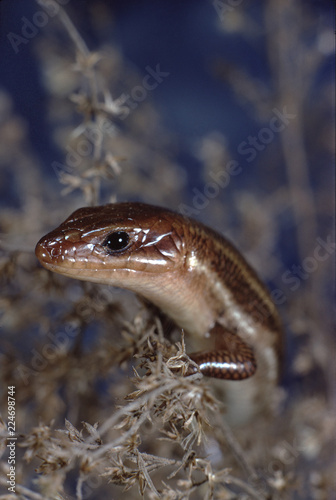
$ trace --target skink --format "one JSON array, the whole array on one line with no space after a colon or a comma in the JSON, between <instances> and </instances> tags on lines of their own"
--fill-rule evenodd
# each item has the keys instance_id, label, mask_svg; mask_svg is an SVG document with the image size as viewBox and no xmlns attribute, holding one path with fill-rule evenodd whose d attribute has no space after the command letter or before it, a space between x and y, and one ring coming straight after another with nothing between
<instances>
[{"instance_id":1,"label":"skink","mask_svg":"<svg viewBox=\"0 0 336 500\"><path fill-rule=\"evenodd\" d=\"M101 206L80 208L68 217L59 227L42 238L36 246L36 255L43 266L50 270L73 278L126 288L141 295L153 303L189 334L205 339L209 346L207 350L190 355L205 376L226 379L225 394L231 417L235 422L244 421L264 407L268 405L278 378L282 355L283 334L277 310L267 290L253 270L231 243L215 231L192 219L163 208L140 203L118 203Z\"/></svg>"}]
</instances>

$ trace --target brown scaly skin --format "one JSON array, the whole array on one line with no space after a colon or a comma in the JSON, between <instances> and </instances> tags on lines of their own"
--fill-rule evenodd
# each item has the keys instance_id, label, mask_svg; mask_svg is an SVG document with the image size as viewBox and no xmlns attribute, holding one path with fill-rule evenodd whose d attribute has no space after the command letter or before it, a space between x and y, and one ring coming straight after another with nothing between
<instances>
[{"instance_id":1,"label":"brown scaly skin","mask_svg":"<svg viewBox=\"0 0 336 500\"><path fill-rule=\"evenodd\" d=\"M209 337L210 351L192 354L191 358L198 364L202 373L207 376L229 380L243 380L248 378L245 392L250 391L250 406L260 404L260 399L266 398L277 380L281 362L283 337L278 314L266 288L238 251L221 235L197 221L163 208L140 203L120 203L79 209L56 229L41 239L36 246L36 254L42 265L48 269L74 278L127 288L145 297L160 308L188 333L200 337ZM124 248L115 249L114 237L116 232L128 241Z\"/></svg>"}]
</instances>

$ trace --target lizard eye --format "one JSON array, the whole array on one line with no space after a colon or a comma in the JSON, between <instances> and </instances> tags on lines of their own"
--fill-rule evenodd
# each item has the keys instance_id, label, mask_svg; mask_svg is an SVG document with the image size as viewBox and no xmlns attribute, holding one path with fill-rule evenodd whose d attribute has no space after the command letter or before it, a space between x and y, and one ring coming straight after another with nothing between
<instances>
[{"instance_id":1,"label":"lizard eye","mask_svg":"<svg viewBox=\"0 0 336 500\"><path fill-rule=\"evenodd\" d=\"M117 232L110 233L106 238L103 244L101 245L108 247L108 249L112 251L112 252L119 251L127 247L127 246L129 242L130 238L127 232L123 231L115 231Z\"/></svg>"}]
</instances>

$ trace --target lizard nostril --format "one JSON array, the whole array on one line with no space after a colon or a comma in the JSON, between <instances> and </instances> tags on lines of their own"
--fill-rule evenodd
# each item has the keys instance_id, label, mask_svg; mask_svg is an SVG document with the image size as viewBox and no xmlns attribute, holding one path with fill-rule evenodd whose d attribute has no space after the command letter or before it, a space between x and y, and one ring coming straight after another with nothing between
<instances>
[{"instance_id":1,"label":"lizard nostril","mask_svg":"<svg viewBox=\"0 0 336 500\"><path fill-rule=\"evenodd\" d=\"M43 237L37 244L35 250L35 254L38 259L41 263L51 263L52 259L52 257L48 247L47 240Z\"/></svg>"}]
</instances>

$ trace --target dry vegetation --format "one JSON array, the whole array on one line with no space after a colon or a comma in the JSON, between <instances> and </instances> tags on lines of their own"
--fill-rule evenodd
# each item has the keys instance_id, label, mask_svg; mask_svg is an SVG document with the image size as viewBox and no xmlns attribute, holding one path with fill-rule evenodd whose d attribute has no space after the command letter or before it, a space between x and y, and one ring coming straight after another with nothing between
<instances>
[{"instance_id":1,"label":"dry vegetation","mask_svg":"<svg viewBox=\"0 0 336 500\"><path fill-rule=\"evenodd\" d=\"M88 499L137 498L242 500L247 499L274 499L331 500L335 492L335 391L333 319L329 313L331 306L330 268L334 250L303 280L295 293L285 288L286 298L282 311L289 339L289 357L285 371L286 385L278 391L274 418L259 420L242 429L229 429L223 418L226 409L214 393L211 382L198 375L183 377L189 361L180 330L164 336L159 313L128 293L54 276L39 266L32 250L38 239L80 205L135 198L176 208L183 197L185 174L169 152L169 142L149 99L141 103L141 111L122 119L123 103L114 98L138 84L140 76L129 68L115 47L105 46L92 54L63 9L49 24L36 47L46 87L50 93L49 117L54 140L68 155L63 164L51 162L63 189L61 202L56 178L45 174L29 145L26 125L13 111L9 95L0 91L0 161L3 166L3 183L10 181L17 200L15 206L2 209L0 221L0 299L1 455L0 499ZM240 223L230 234L267 278L283 289L282 275L287 270L275 248L288 227L296 225L292 246L296 250L299 263L314 255L318 237L333 240L329 224L333 202L327 184L316 170L308 171L306 143L313 141L322 158L331 157L331 123L328 111L331 90L326 84L314 105L307 105L308 87L323 60L323 53L305 43L304 32L312 28L310 17L299 17L299 2L267 2L264 21L267 31L274 87L272 92L236 68L228 68L222 60L216 63L217 76L232 84L238 97L247 99L256 116L265 117L270 108L287 106L298 118L285 130L271 155L284 158L286 181L280 178L281 162L274 160L274 186L270 195L253 195L253 191L235 190L233 208ZM16 495L7 492L7 386L15 386L17 438ZM225 140L218 133L204 138L197 152L204 165L204 179L230 159ZM221 196L212 200L206 212L208 218L223 229L223 214L229 211ZM242 6L238 7L224 21L240 30L250 22ZM266 153L264 165L260 157L260 175L269 176L269 157ZM304 124L310 111L314 123L321 122L321 128ZM298 69L289 54L294 49L302 64ZM286 18L299 20L289 35ZM72 42L60 43L60 34ZM310 178L318 179L313 190ZM229 29L222 19L221 29Z\"/></svg>"}]
</instances>

